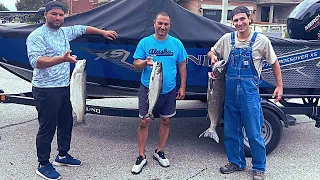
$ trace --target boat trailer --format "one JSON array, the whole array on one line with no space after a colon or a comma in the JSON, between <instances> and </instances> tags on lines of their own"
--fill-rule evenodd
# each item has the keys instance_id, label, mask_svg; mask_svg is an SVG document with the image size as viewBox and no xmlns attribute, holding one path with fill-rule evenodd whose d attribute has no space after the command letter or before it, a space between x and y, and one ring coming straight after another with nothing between
<instances>
[{"instance_id":1,"label":"boat trailer","mask_svg":"<svg viewBox=\"0 0 320 180\"><path fill-rule=\"evenodd\" d=\"M280 106L271 101L271 94L260 94L261 98L261 103L265 121L264 122L261 132L266 145L266 153L268 154L276 148L280 142L283 132L283 125L287 128L296 124L296 118L291 115L305 115L316 121L314 126L320 128L320 108L319 103L320 95L284 95L280 102ZM86 113L91 114L112 116L125 117L137 117L139 112L138 108L123 108L99 106L90 105L86 105ZM33 96L31 92L12 94L5 93L0 90L0 103L10 103L35 106L35 104ZM184 118L197 117L202 118L207 117L207 111L206 107L199 107L201 108L183 109L177 108L175 118ZM250 146L246 135L243 128L246 157L247 156L251 156ZM288 100L293 98L301 98L303 103L304 104L289 102ZM133 96L111 96L110 98L127 98ZM94 98L90 97L87 99L108 99L104 97L96 97ZM219 127L223 127L223 118L220 123Z\"/></svg>"}]
</instances>

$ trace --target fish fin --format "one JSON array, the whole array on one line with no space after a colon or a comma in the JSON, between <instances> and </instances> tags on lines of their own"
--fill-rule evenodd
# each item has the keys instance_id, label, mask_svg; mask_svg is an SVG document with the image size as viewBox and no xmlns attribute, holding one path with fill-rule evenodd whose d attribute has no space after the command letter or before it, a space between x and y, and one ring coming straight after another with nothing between
<instances>
[{"instance_id":1,"label":"fish fin","mask_svg":"<svg viewBox=\"0 0 320 180\"><path fill-rule=\"evenodd\" d=\"M218 143L219 143L219 137L215 130L213 130L210 128L209 128L201 134L200 133L199 138L202 137L209 137L213 139Z\"/></svg>"},{"instance_id":2,"label":"fish fin","mask_svg":"<svg viewBox=\"0 0 320 180\"><path fill-rule=\"evenodd\" d=\"M72 110L72 116L74 121L76 121L77 117L76 113Z\"/></svg>"},{"instance_id":3,"label":"fish fin","mask_svg":"<svg viewBox=\"0 0 320 180\"><path fill-rule=\"evenodd\" d=\"M209 120L210 121L209 113L207 113L206 120Z\"/></svg>"},{"instance_id":4,"label":"fish fin","mask_svg":"<svg viewBox=\"0 0 320 180\"><path fill-rule=\"evenodd\" d=\"M76 74L77 73L72 73L72 78L75 78Z\"/></svg>"}]
</instances>

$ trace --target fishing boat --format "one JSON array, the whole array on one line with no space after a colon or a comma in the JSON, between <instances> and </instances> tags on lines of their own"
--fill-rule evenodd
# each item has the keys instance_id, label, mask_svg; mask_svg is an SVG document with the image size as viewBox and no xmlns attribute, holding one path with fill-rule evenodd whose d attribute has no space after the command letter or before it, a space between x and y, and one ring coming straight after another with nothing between
<instances>
[{"instance_id":1,"label":"fishing boat","mask_svg":"<svg viewBox=\"0 0 320 180\"><path fill-rule=\"evenodd\" d=\"M139 41L143 38L154 33L153 19L159 11L166 11L171 17L172 23L170 34L181 40L188 54L187 63L187 76L186 99L206 100L208 74L211 64L206 54L224 33L235 31L233 28L197 15L181 7L170 0L116 0L87 12L65 18L65 26L81 24L104 29L116 30L120 38L114 41L110 41L99 35L83 35L71 42L71 49L78 59L87 59L87 90L89 98L136 96L140 82L141 72L133 67L133 55ZM311 0L300 3L288 18L288 27L291 38L284 38L269 36L281 66L284 89L284 95L280 102L283 106L279 106L268 99L272 95L275 85L275 81L271 67L264 61L263 65L262 76L263 81L260 85L261 102L265 121L261 131L265 142L267 154L273 151L279 143L283 132L282 128L295 124L295 118L290 115L304 114L315 120L315 126L320 128L320 108L319 104L320 94L320 41L312 36L315 40L305 39L297 36L302 32L295 32L300 30L297 24L306 23L305 27L313 33L319 26L319 8L314 9L310 2L319 7L319 0ZM32 70L27 56L26 39L31 32L43 24L33 24L35 25L0 26L0 66L14 74L30 82L32 78ZM94 114L116 116L137 117L138 109L131 109L113 108L87 105L86 112ZM34 105L34 101L31 93L9 94L0 91L0 102L7 103L15 103L29 105ZM177 117L206 117L207 111L204 107L195 109L177 109ZM246 155L250 156L250 146L245 135L245 149ZM289 102L289 98L303 98L303 104ZM178 76L178 86L180 81Z\"/></svg>"},{"instance_id":2,"label":"fishing boat","mask_svg":"<svg viewBox=\"0 0 320 180\"><path fill-rule=\"evenodd\" d=\"M154 33L153 19L158 12L165 11L171 16L172 24L170 34L180 39L183 43L188 53L187 66L187 83L186 94L188 99L197 99L205 96L207 87L207 73L210 69L210 63L206 54L219 38L226 33L234 31L233 28L197 15L183 8L170 0L116 0L86 12L65 18L65 26L80 24L92 26L103 29L111 29L117 31L120 38L112 42L98 35L84 35L71 42L71 48L78 58L87 60L87 76L88 94L93 97L113 95L136 95L140 82L141 72L133 68L133 55L139 41L144 37ZM284 94L294 94L301 95L320 94L320 60L320 40L312 41L283 38L269 36L279 60L283 76ZM32 70L27 56L26 45L26 38L31 32L42 24L20 26L0 26L0 66L26 80L31 82ZM275 80L270 66L264 62L262 76L263 82L260 86L260 94L272 94L275 84ZM311 5L305 1L298 6L298 10L309 11L302 7ZM297 16L291 15L290 22L294 22ZM290 29L291 35L295 33L294 28ZM312 2L319 5L318 1L313 0Z\"/></svg>"}]
</instances>

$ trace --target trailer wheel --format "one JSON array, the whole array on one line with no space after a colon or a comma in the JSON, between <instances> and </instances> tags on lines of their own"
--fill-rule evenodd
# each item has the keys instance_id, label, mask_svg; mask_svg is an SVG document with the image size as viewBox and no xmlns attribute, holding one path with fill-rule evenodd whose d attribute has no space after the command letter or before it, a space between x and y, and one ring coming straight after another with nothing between
<instances>
[{"instance_id":1,"label":"trailer wheel","mask_svg":"<svg viewBox=\"0 0 320 180\"><path fill-rule=\"evenodd\" d=\"M262 129L262 137L264 138L266 149L266 153L267 155L273 151L278 145L281 139L283 130L282 125L280 121L280 118L272 111L268 109L264 108L263 109L264 119L264 123ZM249 146L248 138L245 133L244 127L243 129L245 149L244 147L245 155L247 157L251 157L250 144Z\"/></svg>"}]
</instances>

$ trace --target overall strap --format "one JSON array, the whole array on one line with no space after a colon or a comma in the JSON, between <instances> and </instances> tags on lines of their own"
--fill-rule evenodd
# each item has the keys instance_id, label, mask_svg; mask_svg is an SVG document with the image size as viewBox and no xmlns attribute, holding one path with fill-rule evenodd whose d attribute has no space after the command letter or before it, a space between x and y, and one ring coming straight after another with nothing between
<instances>
[{"instance_id":1,"label":"overall strap","mask_svg":"<svg viewBox=\"0 0 320 180\"><path fill-rule=\"evenodd\" d=\"M250 41L249 45L251 48L254 43L258 34L259 33L255 32L254 33Z\"/></svg>"},{"instance_id":2,"label":"overall strap","mask_svg":"<svg viewBox=\"0 0 320 180\"><path fill-rule=\"evenodd\" d=\"M235 45L235 32L231 32L231 44L233 48Z\"/></svg>"}]
</instances>

